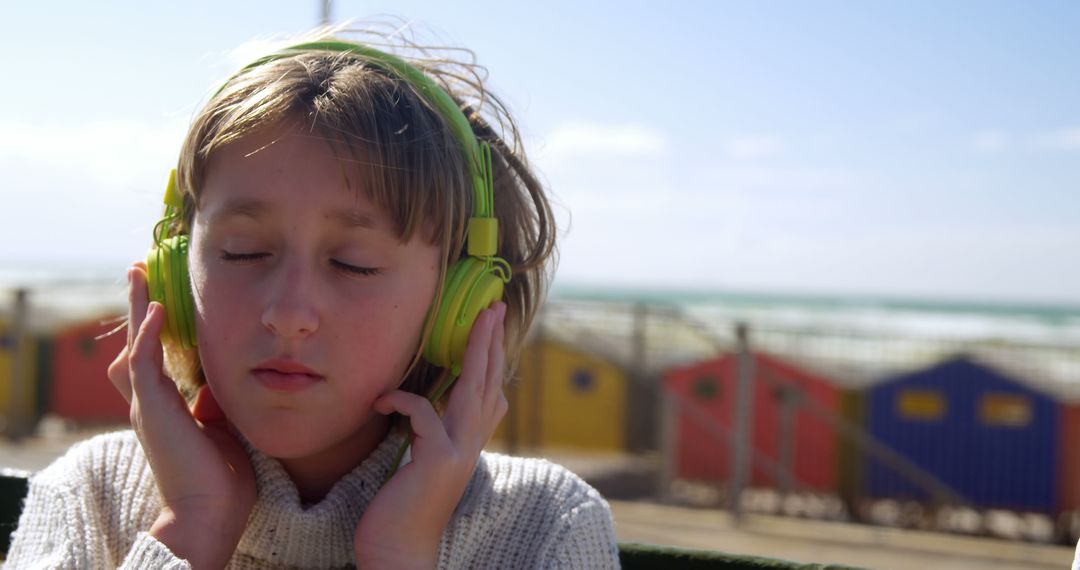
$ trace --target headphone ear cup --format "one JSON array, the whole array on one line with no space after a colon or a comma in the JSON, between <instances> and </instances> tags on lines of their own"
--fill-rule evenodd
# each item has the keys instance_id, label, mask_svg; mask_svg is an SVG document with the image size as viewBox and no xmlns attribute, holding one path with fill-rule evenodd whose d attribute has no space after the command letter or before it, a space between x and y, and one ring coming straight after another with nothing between
<instances>
[{"instance_id":1,"label":"headphone ear cup","mask_svg":"<svg viewBox=\"0 0 1080 570\"><path fill-rule=\"evenodd\" d=\"M187 263L188 255L188 239L186 235L179 235L161 241L159 246L151 249L147 258L149 300L161 303L166 310L167 322L162 332L163 339L167 337L178 343L186 350L195 347L194 306Z\"/></svg>"},{"instance_id":2,"label":"headphone ear cup","mask_svg":"<svg viewBox=\"0 0 1080 570\"><path fill-rule=\"evenodd\" d=\"M505 283L492 272L491 268L484 260L474 257L468 257L457 262L448 270L441 301L435 313L435 319L430 337L424 351L424 358L429 362L441 367L448 367L459 372L471 330L480 312L502 297Z\"/></svg>"}]
</instances>

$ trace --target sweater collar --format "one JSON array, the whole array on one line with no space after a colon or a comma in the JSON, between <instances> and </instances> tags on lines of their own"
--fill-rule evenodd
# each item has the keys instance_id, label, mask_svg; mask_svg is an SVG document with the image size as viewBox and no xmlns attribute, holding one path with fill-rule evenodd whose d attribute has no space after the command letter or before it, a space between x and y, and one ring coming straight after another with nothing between
<instances>
[{"instance_id":1,"label":"sweater collar","mask_svg":"<svg viewBox=\"0 0 1080 570\"><path fill-rule=\"evenodd\" d=\"M336 483L321 501L313 505L303 505L296 487L279 461L260 452L243 440L253 465L258 492L258 499L248 520L246 530L237 548L237 555L272 566L319 568L338 568L355 565L353 541L357 523L385 479L397 449L404 440L406 433L393 429L364 461Z\"/></svg>"}]
</instances>

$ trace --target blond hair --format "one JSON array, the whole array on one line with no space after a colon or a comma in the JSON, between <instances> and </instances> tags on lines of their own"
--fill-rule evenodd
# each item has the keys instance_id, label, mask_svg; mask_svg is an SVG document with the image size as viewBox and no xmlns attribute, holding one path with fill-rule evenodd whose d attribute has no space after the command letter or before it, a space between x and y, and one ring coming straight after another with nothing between
<instances>
[{"instance_id":1,"label":"blond hair","mask_svg":"<svg viewBox=\"0 0 1080 570\"><path fill-rule=\"evenodd\" d=\"M466 255L466 229L473 210L474 195L466 159L446 120L412 85L376 63L350 52L301 51L246 69L229 79L194 119L180 153L176 178L184 201L183 216L168 229L168 235L189 233L210 159L219 149L260 129L288 122L326 140L346 167L361 168L367 183L362 185L369 198L391 216L403 243L417 236L442 246L441 278L449 265ZM487 142L491 147L494 187L494 216L500 220L497 255L508 261L514 275L504 291L506 378L511 378L529 327L545 295L556 255L554 218L544 188L530 168L517 127L503 103L483 87L482 70L474 64L429 56L429 51L402 40L394 51L442 86L463 111L478 140ZM166 366L183 391L189 394L206 381L196 351L166 345ZM419 357L430 333L430 321L402 388L426 395L442 371ZM356 41L341 32L328 37L323 30L301 39Z\"/></svg>"}]
</instances>

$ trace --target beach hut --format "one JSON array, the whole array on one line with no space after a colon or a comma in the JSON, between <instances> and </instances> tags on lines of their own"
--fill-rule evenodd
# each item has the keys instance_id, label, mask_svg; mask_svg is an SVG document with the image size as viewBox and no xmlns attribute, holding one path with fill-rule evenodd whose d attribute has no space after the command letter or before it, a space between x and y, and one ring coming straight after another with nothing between
<instances>
[{"instance_id":1,"label":"beach hut","mask_svg":"<svg viewBox=\"0 0 1080 570\"><path fill-rule=\"evenodd\" d=\"M0 319L0 413L6 416L12 402L12 377L17 348L17 344L10 325L6 320Z\"/></svg>"},{"instance_id":2,"label":"beach hut","mask_svg":"<svg viewBox=\"0 0 1080 570\"><path fill-rule=\"evenodd\" d=\"M837 438L824 415L839 414L840 392L830 378L764 352L752 352L753 373L751 441L754 457L751 483L756 486L801 488L806 490L829 491L836 489ZM669 370L664 377L665 389L678 400L675 435L675 473L678 478L702 481L727 481L730 475L730 438L733 432L739 356L729 353L716 358ZM787 473L793 479L784 481Z\"/></svg>"},{"instance_id":3,"label":"beach hut","mask_svg":"<svg viewBox=\"0 0 1080 570\"><path fill-rule=\"evenodd\" d=\"M1080 511L1080 445L1080 397L1070 394L1068 400L1062 402L1060 418L1060 434L1057 449L1060 458L1057 491L1058 489L1058 511Z\"/></svg>"},{"instance_id":4,"label":"beach hut","mask_svg":"<svg viewBox=\"0 0 1080 570\"><path fill-rule=\"evenodd\" d=\"M516 378L507 389L509 412L495 433L495 439L509 446L531 448L569 448L593 451L624 451L626 446L627 402L627 374L623 369L604 357L553 339L537 337L523 349Z\"/></svg>"},{"instance_id":5,"label":"beach hut","mask_svg":"<svg viewBox=\"0 0 1080 570\"><path fill-rule=\"evenodd\" d=\"M891 378L868 389L865 402L866 426L872 436L938 479L976 507L1054 513L1080 500L1080 458L1074 450L1080 417L1075 405L1064 404L1042 386L967 355L958 355L924 369ZM928 501L926 492L879 462L867 459L863 469L865 490L870 498L889 498Z\"/></svg>"},{"instance_id":6,"label":"beach hut","mask_svg":"<svg viewBox=\"0 0 1080 570\"><path fill-rule=\"evenodd\" d=\"M41 416L44 403L43 387L48 377L48 360L51 345L47 339L30 334L24 335L21 340L17 340L8 320L0 318L0 431L10 435L27 435ZM17 358L19 362L19 369L16 375L16 362Z\"/></svg>"},{"instance_id":7,"label":"beach hut","mask_svg":"<svg viewBox=\"0 0 1080 570\"><path fill-rule=\"evenodd\" d=\"M116 324L102 324L103 319L93 319L89 321L68 326L56 332L53 337L52 379L50 383L49 412L63 418L81 423L128 423L129 406L107 378L107 367L115 359L126 343L126 332L122 330L104 337Z\"/></svg>"}]
</instances>

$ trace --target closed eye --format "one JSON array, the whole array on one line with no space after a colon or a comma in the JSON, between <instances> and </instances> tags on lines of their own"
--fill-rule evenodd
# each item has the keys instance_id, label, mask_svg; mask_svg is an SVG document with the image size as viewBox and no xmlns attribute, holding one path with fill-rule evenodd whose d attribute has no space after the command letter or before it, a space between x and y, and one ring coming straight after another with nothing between
<instances>
[{"instance_id":1,"label":"closed eye","mask_svg":"<svg viewBox=\"0 0 1080 570\"><path fill-rule=\"evenodd\" d=\"M264 258L270 255L269 253L255 252L257 253L234 253L222 250L221 255L222 260L230 262L247 262L256 261Z\"/></svg>"},{"instance_id":2,"label":"closed eye","mask_svg":"<svg viewBox=\"0 0 1080 570\"><path fill-rule=\"evenodd\" d=\"M331 259L331 264L335 267L345 272L357 275L372 276L380 273L378 268L361 267L355 266Z\"/></svg>"},{"instance_id":3,"label":"closed eye","mask_svg":"<svg viewBox=\"0 0 1080 570\"><path fill-rule=\"evenodd\" d=\"M221 255L221 259L228 262L241 263L248 263L257 261L270 256L270 254L265 252L245 253L235 253L222 250ZM361 267L352 265L341 262L337 260L331 259L331 265L344 272L355 275L368 276L372 276L379 273L379 268Z\"/></svg>"}]
</instances>

